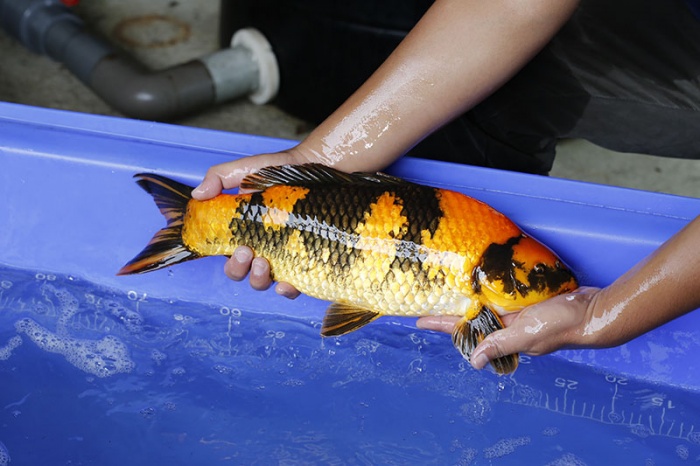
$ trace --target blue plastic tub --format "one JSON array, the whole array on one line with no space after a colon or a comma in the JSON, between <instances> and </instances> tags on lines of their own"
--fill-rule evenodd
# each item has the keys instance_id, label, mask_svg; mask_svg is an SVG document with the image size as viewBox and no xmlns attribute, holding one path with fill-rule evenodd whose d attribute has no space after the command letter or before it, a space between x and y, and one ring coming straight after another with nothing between
<instances>
[{"instance_id":1,"label":"blue plastic tub","mask_svg":"<svg viewBox=\"0 0 700 466\"><path fill-rule=\"evenodd\" d=\"M688 315L617 349L563 351L540 358L524 358L518 371L509 378L472 370L455 352L447 335L417 330L412 319L385 318L341 338L322 339L317 333L327 303L304 297L293 302L228 280L222 273L223 258L206 258L142 276L115 277L115 272L144 245L164 222L150 198L133 183L132 174L151 170L195 185L209 166L244 155L283 149L292 142L165 125L0 104L0 465L49 464L93 465L152 464L663 464L700 459L699 313ZM700 213L700 200L407 158L391 168L393 174L422 183L458 190L490 203L561 254L585 284L601 286L612 281Z\"/></svg>"}]
</instances>

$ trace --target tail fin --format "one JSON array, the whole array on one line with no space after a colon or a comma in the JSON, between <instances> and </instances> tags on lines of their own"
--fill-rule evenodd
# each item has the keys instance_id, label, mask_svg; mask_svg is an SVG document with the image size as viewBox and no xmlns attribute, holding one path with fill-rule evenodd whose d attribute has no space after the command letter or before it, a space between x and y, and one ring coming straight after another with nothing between
<instances>
[{"instance_id":1,"label":"tail fin","mask_svg":"<svg viewBox=\"0 0 700 466\"><path fill-rule=\"evenodd\" d=\"M166 219L167 227L157 232L145 248L135 257L120 269L117 275L124 275L149 272L181 262L199 257L196 253L189 250L182 242L182 229L187 205L191 198L191 192L192 188L168 178L153 174L138 174L134 176L138 184L147 192L152 195L157 206Z\"/></svg>"}]
</instances>

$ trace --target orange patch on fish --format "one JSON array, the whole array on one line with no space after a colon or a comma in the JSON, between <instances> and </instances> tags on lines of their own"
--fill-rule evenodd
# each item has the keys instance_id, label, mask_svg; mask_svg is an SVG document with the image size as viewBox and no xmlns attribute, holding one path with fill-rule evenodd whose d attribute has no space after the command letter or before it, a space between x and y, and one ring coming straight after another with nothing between
<instances>
[{"instance_id":1,"label":"orange patch on fish","mask_svg":"<svg viewBox=\"0 0 700 466\"><path fill-rule=\"evenodd\" d=\"M395 194L390 192L385 192L373 203L369 207L369 211L365 213L363 221L357 226L356 233L364 238L371 238L391 240L401 238L406 229L406 225L408 220L402 213L403 208L401 200L397 198Z\"/></svg>"},{"instance_id":2,"label":"orange patch on fish","mask_svg":"<svg viewBox=\"0 0 700 466\"><path fill-rule=\"evenodd\" d=\"M212 219L220 218L222 214L234 211L239 208L240 204L250 198L250 195L235 196L231 195L221 195L215 198L205 201L200 201L193 199L189 201L183 223L182 234L182 242L189 248L200 255L226 255L230 247L228 239L231 235L228 225L221 222L212 222Z\"/></svg>"},{"instance_id":3,"label":"orange patch on fish","mask_svg":"<svg viewBox=\"0 0 700 466\"><path fill-rule=\"evenodd\" d=\"M366 272L362 278L369 283L379 282L384 280L391 267L392 261L395 257L397 252L397 241L404 235L408 219L402 214L403 208L401 199L397 198L395 194L390 192L385 192L378 197L374 203L370 204L369 209L364 215L363 221L359 223L355 231L359 237L355 247L363 252L362 257Z\"/></svg>"},{"instance_id":4,"label":"orange patch on fish","mask_svg":"<svg viewBox=\"0 0 700 466\"><path fill-rule=\"evenodd\" d=\"M278 185L269 188L262 192L263 204L267 207L267 211L263 217L263 225L267 228L279 229L287 224L293 209L297 202L304 199L309 192L308 188L295 186Z\"/></svg>"}]
</instances>

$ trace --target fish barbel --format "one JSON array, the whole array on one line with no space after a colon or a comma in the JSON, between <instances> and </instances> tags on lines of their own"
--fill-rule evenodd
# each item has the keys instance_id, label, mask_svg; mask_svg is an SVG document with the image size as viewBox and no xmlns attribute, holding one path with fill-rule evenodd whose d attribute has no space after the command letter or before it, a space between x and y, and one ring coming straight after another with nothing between
<instances>
[{"instance_id":1,"label":"fish barbel","mask_svg":"<svg viewBox=\"0 0 700 466\"><path fill-rule=\"evenodd\" d=\"M488 334L503 327L500 316L578 287L574 275L553 252L521 231L512 221L486 204L461 193L420 185L380 173L345 173L317 164L265 168L245 178L240 187L256 191L244 194L223 194L203 202L191 198L191 187L155 174L135 174L138 184L152 196L168 224L154 236L146 248L119 271L119 275L147 272L188 260L211 255L231 255L238 246L245 245L269 261L274 280L288 282L304 294L332 302L325 315L321 331L323 336L340 335L357 329L383 315L405 316L454 315L463 317L452 332L455 346L467 360L474 348ZM517 369L517 354L497 359L492 364L498 373L508 373Z\"/></svg>"}]
</instances>

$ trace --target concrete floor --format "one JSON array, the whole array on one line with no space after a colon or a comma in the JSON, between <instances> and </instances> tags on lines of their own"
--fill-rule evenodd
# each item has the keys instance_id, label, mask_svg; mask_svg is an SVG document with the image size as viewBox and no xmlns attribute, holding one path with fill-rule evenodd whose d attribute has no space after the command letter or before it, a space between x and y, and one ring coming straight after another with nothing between
<instances>
[{"instance_id":1,"label":"concrete floor","mask_svg":"<svg viewBox=\"0 0 700 466\"><path fill-rule=\"evenodd\" d=\"M75 10L91 27L153 69L163 68L211 53L218 48L218 0L181 2L170 0L154 0L147 2L116 0L103 0L99 2L82 2ZM671 159L635 154L613 153L584 141L574 140L560 144L552 176L695 197L700 197L700 160ZM0 56L4 57L0 77L0 101L4 101L97 114L119 116L60 65L47 58L31 53L0 30ZM302 139L311 127L308 123L287 114L273 105L256 106L244 100L238 100L174 122L174 124L292 139Z\"/></svg>"}]
</instances>

